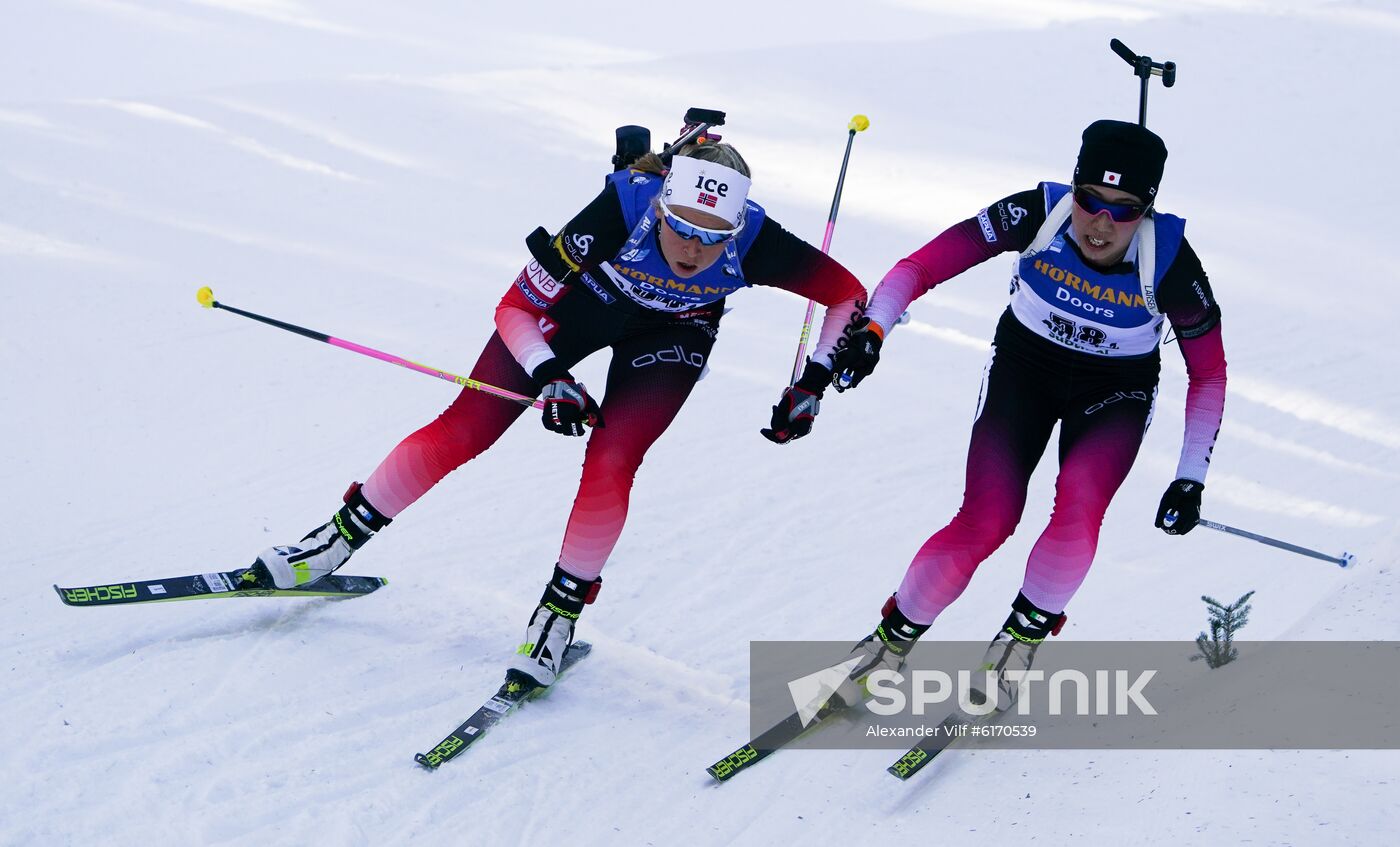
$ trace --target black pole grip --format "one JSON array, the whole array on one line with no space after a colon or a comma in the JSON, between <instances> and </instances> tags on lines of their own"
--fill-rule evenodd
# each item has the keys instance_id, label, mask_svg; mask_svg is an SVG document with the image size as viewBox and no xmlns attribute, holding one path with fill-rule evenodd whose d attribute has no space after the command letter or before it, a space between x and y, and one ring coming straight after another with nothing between
<instances>
[{"instance_id":1,"label":"black pole grip","mask_svg":"<svg viewBox=\"0 0 1400 847\"><path fill-rule=\"evenodd\" d=\"M225 310L238 315L321 342L329 342L330 336L320 332L233 307L215 301L210 304L212 308Z\"/></svg>"},{"instance_id":2,"label":"black pole grip","mask_svg":"<svg viewBox=\"0 0 1400 847\"><path fill-rule=\"evenodd\" d=\"M1111 49L1127 63L1136 66L1139 57L1131 51L1120 39L1112 38L1110 44Z\"/></svg>"}]
</instances>

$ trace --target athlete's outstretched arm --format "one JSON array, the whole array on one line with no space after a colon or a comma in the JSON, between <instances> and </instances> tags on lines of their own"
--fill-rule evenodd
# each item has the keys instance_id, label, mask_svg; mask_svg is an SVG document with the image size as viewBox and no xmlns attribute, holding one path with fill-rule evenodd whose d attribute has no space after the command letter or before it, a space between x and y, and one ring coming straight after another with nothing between
<instances>
[{"instance_id":1,"label":"athlete's outstretched arm","mask_svg":"<svg viewBox=\"0 0 1400 847\"><path fill-rule=\"evenodd\" d=\"M807 364L796 384L784 388L777 404L773 406L769 427L759 430L764 437L776 443L785 444L805 436L811 431L825 387L831 382L832 358L843 336L864 305L866 290L856 277L837 261L784 229L771 218L766 218L743 262L745 280L753 284L771 286L791 291L827 307Z\"/></svg>"},{"instance_id":2,"label":"athlete's outstretched arm","mask_svg":"<svg viewBox=\"0 0 1400 847\"><path fill-rule=\"evenodd\" d=\"M831 357L843 332L859 311L865 300L866 290L856 277L836 260L786 230L771 218L765 218L759 233L743 262L745 278L753 284L775 287L794 292L827 307L811 355L812 362L830 371Z\"/></svg>"},{"instance_id":3,"label":"athlete's outstretched arm","mask_svg":"<svg viewBox=\"0 0 1400 847\"><path fill-rule=\"evenodd\" d=\"M879 325L881 336L892 326L912 302L939 284L1003 252L1024 250L1032 241L1045 216L1042 190L1038 188L1011 195L983 209L975 216L951 226L911 255L901 260L885 275L872 296L867 315L872 322Z\"/></svg>"}]
</instances>

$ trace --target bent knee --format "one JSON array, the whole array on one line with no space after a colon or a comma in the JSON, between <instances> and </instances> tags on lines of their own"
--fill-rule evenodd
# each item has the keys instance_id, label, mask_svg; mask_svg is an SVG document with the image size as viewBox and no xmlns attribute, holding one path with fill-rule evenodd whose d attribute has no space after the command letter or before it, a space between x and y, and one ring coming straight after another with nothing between
<instances>
[{"instance_id":1,"label":"bent knee","mask_svg":"<svg viewBox=\"0 0 1400 847\"><path fill-rule=\"evenodd\" d=\"M961 509L954 518L952 524L958 527L970 542L994 550L1011 537L1020 521L1020 511L1002 510L979 510Z\"/></svg>"}]
</instances>

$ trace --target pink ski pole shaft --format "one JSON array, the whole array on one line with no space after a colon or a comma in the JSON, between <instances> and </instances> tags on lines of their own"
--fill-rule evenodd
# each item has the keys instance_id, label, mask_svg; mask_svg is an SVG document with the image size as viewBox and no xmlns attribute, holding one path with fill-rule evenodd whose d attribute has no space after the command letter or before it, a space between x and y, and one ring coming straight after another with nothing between
<instances>
[{"instance_id":1,"label":"pink ski pole shaft","mask_svg":"<svg viewBox=\"0 0 1400 847\"><path fill-rule=\"evenodd\" d=\"M856 133L868 128L869 120L866 116L857 114L848 123L848 138L821 249L824 254L829 252L851 150ZM809 299L790 384L795 386L805 366L805 357L812 327L816 303Z\"/></svg>"},{"instance_id":2,"label":"pink ski pole shaft","mask_svg":"<svg viewBox=\"0 0 1400 847\"><path fill-rule=\"evenodd\" d=\"M197 294L198 302L206 308L223 310L352 352L358 353L466 387L535 408L543 408L542 401L471 379L424 365L352 342L330 336L326 334L216 302L210 287L202 287Z\"/></svg>"}]
</instances>

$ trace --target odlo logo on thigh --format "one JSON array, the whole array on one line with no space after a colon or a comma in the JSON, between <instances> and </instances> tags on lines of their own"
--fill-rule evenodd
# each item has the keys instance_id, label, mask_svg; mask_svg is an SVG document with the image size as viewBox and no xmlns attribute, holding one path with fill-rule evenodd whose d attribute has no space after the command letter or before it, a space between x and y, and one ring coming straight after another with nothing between
<instances>
[{"instance_id":1,"label":"odlo logo on thigh","mask_svg":"<svg viewBox=\"0 0 1400 847\"><path fill-rule=\"evenodd\" d=\"M1149 400L1147 393L1142 391L1135 391L1127 392L1119 391L1104 400L1090 406L1084 412L1085 415L1091 415L1107 406L1117 403L1124 400L1140 400L1146 402Z\"/></svg>"},{"instance_id":2,"label":"odlo logo on thigh","mask_svg":"<svg viewBox=\"0 0 1400 847\"><path fill-rule=\"evenodd\" d=\"M696 368L704 368L705 358L703 354L687 352L680 344L676 344L671 347L652 353L646 353L633 359L631 365L636 368L646 367L658 363L674 363L687 364Z\"/></svg>"}]
</instances>

